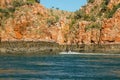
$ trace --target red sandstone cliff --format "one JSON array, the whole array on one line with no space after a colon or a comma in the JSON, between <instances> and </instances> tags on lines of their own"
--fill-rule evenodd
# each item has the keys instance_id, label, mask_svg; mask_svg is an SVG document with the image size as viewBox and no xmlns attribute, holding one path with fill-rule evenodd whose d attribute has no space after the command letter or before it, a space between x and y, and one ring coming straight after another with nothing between
<instances>
[{"instance_id":1,"label":"red sandstone cliff","mask_svg":"<svg viewBox=\"0 0 120 80\"><path fill-rule=\"evenodd\" d=\"M84 9L84 13L81 14L85 14L83 15L79 15L80 13L77 13L78 16L82 16L78 24L78 29L76 33L78 34L73 38L73 42L80 44L82 43L87 44L92 44L90 43L99 44L117 44L115 43L119 44L120 42L120 0L114 1L116 0L106 0L109 2L104 2L104 0L96 0L92 3L89 3L86 5L81 9L79 10L83 12Z\"/></svg>"},{"instance_id":2,"label":"red sandstone cliff","mask_svg":"<svg viewBox=\"0 0 120 80\"><path fill-rule=\"evenodd\" d=\"M1 13L1 22L0 29L1 37L1 41L18 41L22 40L27 41L54 41L58 43L63 44L65 41L65 34L67 34L69 30L69 28L68 24L69 20L66 19L68 12L64 12L57 10L58 11L54 10L48 10L41 5L37 3L32 3L34 4L25 4L18 7L18 6L16 7L14 12L10 12L6 15L8 15L7 19L4 15L6 13L2 12ZM6 10L5 6L1 5L1 9ZM59 14L59 15L54 14L54 12L55 12ZM1 1L5 2L8 0L3 0ZM2 2L1 4L3 4ZM61 14L62 13L64 14Z\"/></svg>"},{"instance_id":3,"label":"red sandstone cliff","mask_svg":"<svg viewBox=\"0 0 120 80\"><path fill-rule=\"evenodd\" d=\"M16 0L0 0L0 35L1 41L18 41L22 40L27 41L52 41L56 42L60 44L89 44L93 43L96 44L105 43L109 44L114 43L120 43L120 11L119 6L120 0L115 1L113 0L108 0L108 2L106 2L103 0L96 0L93 2L87 4L79 10L76 17L76 13L74 13L63 11L51 9L47 9L41 5L37 3L26 3L25 4L26 0L22 0L24 4L21 4L18 6L11 3ZM113 15L109 14L107 14L111 12L112 14ZM117 8L113 6L118 6L117 9L116 9ZM116 10L113 11L115 8Z\"/></svg>"}]
</instances>

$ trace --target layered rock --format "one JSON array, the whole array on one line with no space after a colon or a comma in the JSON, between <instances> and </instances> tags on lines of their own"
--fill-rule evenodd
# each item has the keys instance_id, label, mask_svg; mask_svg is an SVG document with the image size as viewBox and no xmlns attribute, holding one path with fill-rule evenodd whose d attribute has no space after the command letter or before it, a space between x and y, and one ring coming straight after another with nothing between
<instances>
[{"instance_id":1,"label":"layered rock","mask_svg":"<svg viewBox=\"0 0 120 80\"><path fill-rule=\"evenodd\" d=\"M118 9L114 15L113 18L107 19L103 21L103 23L101 33L101 38L100 36L101 40L101 43L120 43L120 9Z\"/></svg>"},{"instance_id":2,"label":"layered rock","mask_svg":"<svg viewBox=\"0 0 120 80\"><path fill-rule=\"evenodd\" d=\"M1 32L1 36L3 41L8 40L10 40L13 38L13 39L20 40L24 38L22 37L29 35L33 33L29 31L32 31L40 29L40 25L36 25L39 24L47 17L44 16L47 16L46 11L44 7L38 4L34 4L34 6L25 5L19 8L19 10L15 11L13 14L13 16L16 18L11 18L11 17L4 21L5 22L4 25L4 29L6 29ZM41 16L43 16L42 20L40 21ZM11 38L11 39L9 39L10 37L7 36L11 36ZM6 35L7 37L4 36ZM30 37L32 36L27 36Z\"/></svg>"},{"instance_id":3,"label":"layered rock","mask_svg":"<svg viewBox=\"0 0 120 80\"><path fill-rule=\"evenodd\" d=\"M45 8L41 5L37 3L35 3L31 5L23 5L19 7L17 7L17 11L16 9L14 13L11 14L15 17L13 19L10 15L10 17L4 20L4 26L2 25L0 30L1 35L0 38L1 36L1 41L22 41L20 40L29 41L52 41L56 42L60 44L64 44L65 42L65 33L66 35L69 31L69 26L65 17L53 15L49 14L50 12ZM54 22L53 20L49 21L50 25L50 27L48 26L48 22L49 18L52 19L50 18L58 19L58 22ZM1 28L4 27L3 29Z\"/></svg>"},{"instance_id":4,"label":"layered rock","mask_svg":"<svg viewBox=\"0 0 120 80\"><path fill-rule=\"evenodd\" d=\"M3 8L7 7L13 0L0 0L0 7Z\"/></svg>"},{"instance_id":5,"label":"layered rock","mask_svg":"<svg viewBox=\"0 0 120 80\"><path fill-rule=\"evenodd\" d=\"M111 18L104 18L104 15L106 15L106 9L102 9L103 7L101 9L101 5L103 2L103 0L96 0L92 3L89 3L80 10L83 10L84 14L83 16L79 16L82 18L79 20L75 20L73 16L74 14L72 13L58 10L50 9L49 10L45 8L41 5L37 3L31 4L25 4L14 8L16 10L7 14L10 16L6 17L4 11L2 12L0 12L0 40L3 41L50 41L55 42L61 44L106 44L112 44L110 43L116 44L120 43L120 9L118 8ZM11 8L12 8L12 7L11 3L14 0L1 0L0 3L0 8L6 11L7 10L9 11L9 8ZM119 0L118 1L110 0L110 1L107 6L108 8L112 10L113 6L119 4L120 2ZM97 25L99 25L101 26L99 29ZM93 25L90 27L86 27L90 25ZM100 11L104 13L100 14L99 13L101 12ZM11 6L11 7L9 7L8 9L8 6ZM26 0L24 0L25 3ZM97 16L100 15L102 16ZM99 23L101 24L96 24ZM94 24L95 22L95 26Z\"/></svg>"},{"instance_id":6,"label":"layered rock","mask_svg":"<svg viewBox=\"0 0 120 80\"><path fill-rule=\"evenodd\" d=\"M84 13L84 22L83 20L79 22L79 27L77 32L76 39L75 43L81 44L85 43L83 44L93 44L91 43L98 44L117 44L115 43L119 44L120 43L119 39L120 31L119 26L120 28L120 17L119 19L120 13L120 9L118 6L117 9L118 7L117 11L114 12L116 13L112 13L113 6L117 6L120 2L119 0L116 1L112 0L108 1L108 4L106 0L105 4L102 4L105 2L101 0L96 0L92 3L89 3L81 9L81 11L85 10ZM90 26L90 29L88 30L86 30L86 27L92 24L94 24L95 23L101 23L99 24L98 25L103 25L100 27L102 28L97 29L97 27L96 27L97 25L94 25ZM105 15L111 15L111 13L113 14L112 18L105 18ZM89 17L89 21L92 16L93 17L97 17L94 19L92 17L91 22L90 20L89 22L87 18ZM107 7L109 8L108 10L111 9L110 11L112 12L110 13L111 12L107 13L107 8ZM100 13L103 9L103 13L102 14ZM97 16L100 14L101 14L101 16ZM108 6L106 7L104 7L106 5ZM94 12L93 10L94 8ZM105 12L106 10L106 14Z\"/></svg>"},{"instance_id":7,"label":"layered rock","mask_svg":"<svg viewBox=\"0 0 120 80\"><path fill-rule=\"evenodd\" d=\"M92 28L94 29L86 30L86 25L90 25L91 23L90 22L82 21L83 22L79 22L79 27L76 37L77 41L76 39L76 43L81 44L93 44L91 43L98 44L99 42L100 34L100 30L98 29Z\"/></svg>"},{"instance_id":8,"label":"layered rock","mask_svg":"<svg viewBox=\"0 0 120 80\"><path fill-rule=\"evenodd\" d=\"M96 0L92 3L90 3L86 5L85 12L87 14L89 14L94 7L99 6L100 6L103 1L101 0Z\"/></svg>"},{"instance_id":9,"label":"layered rock","mask_svg":"<svg viewBox=\"0 0 120 80\"><path fill-rule=\"evenodd\" d=\"M111 9L116 5L118 5L120 2L120 0L110 0L109 5L108 3L108 8Z\"/></svg>"}]
</instances>

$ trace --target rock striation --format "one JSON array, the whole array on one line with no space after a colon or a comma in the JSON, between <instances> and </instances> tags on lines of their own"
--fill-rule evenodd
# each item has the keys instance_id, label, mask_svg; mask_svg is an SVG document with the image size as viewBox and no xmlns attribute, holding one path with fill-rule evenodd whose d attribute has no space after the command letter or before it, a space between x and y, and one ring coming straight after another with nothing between
<instances>
[{"instance_id":1,"label":"rock striation","mask_svg":"<svg viewBox=\"0 0 120 80\"><path fill-rule=\"evenodd\" d=\"M105 0L107 1L101 0L94 0L94 2L90 2L90 1L76 13L58 10L56 9L48 9L36 2L32 3L28 1L30 0L19 0L23 2L22 3L17 0L0 0L0 41L4 42L5 41L40 41L55 42L61 44L70 44L68 45L75 44L119 44L120 42L120 8L119 3L120 5L120 0L114 1L116 0ZM19 4L19 5L16 4L20 3ZM14 5L13 3L14 1Z\"/></svg>"}]
</instances>

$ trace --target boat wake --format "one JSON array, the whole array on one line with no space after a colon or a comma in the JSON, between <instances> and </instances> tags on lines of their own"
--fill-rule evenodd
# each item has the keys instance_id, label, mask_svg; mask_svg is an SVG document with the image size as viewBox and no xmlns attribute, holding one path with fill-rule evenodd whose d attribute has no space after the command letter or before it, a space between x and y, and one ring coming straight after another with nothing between
<instances>
[{"instance_id":1,"label":"boat wake","mask_svg":"<svg viewBox=\"0 0 120 80\"><path fill-rule=\"evenodd\" d=\"M67 54L65 55L73 54L86 55L116 55L120 56L120 54L108 53L85 53L73 52L69 51L67 52L61 52L58 54Z\"/></svg>"}]
</instances>

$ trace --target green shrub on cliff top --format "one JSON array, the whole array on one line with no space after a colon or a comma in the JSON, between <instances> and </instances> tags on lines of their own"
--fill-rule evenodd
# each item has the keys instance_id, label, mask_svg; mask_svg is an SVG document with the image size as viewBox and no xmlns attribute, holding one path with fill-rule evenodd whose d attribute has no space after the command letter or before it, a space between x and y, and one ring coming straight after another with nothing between
<instances>
[{"instance_id":1,"label":"green shrub on cliff top","mask_svg":"<svg viewBox=\"0 0 120 80\"><path fill-rule=\"evenodd\" d=\"M55 25L55 23L59 22L59 16L55 15L54 16L53 18L48 18L46 22L49 27L52 25Z\"/></svg>"},{"instance_id":2,"label":"green shrub on cliff top","mask_svg":"<svg viewBox=\"0 0 120 80\"><path fill-rule=\"evenodd\" d=\"M95 29L93 28L97 29L101 29L101 26L100 22L94 22L90 24L85 27L85 29L86 31L90 29Z\"/></svg>"},{"instance_id":3,"label":"green shrub on cliff top","mask_svg":"<svg viewBox=\"0 0 120 80\"><path fill-rule=\"evenodd\" d=\"M33 3L37 1L35 0L26 0L29 2L33 2Z\"/></svg>"},{"instance_id":4,"label":"green shrub on cliff top","mask_svg":"<svg viewBox=\"0 0 120 80\"><path fill-rule=\"evenodd\" d=\"M12 4L10 5L13 7L3 8L5 9L1 8L0 9L0 13L3 15L1 16L0 17L4 17L8 18L12 16L13 16L14 11L15 13L16 8L20 8L18 7L28 4L32 4L36 2L36 0L27 0L27 2L25 2L22 0L13 0Z\"/></svg>"},{"instance_id":5,"label":"green shrub on cliff top","mask_svg":"<svg viewBox=\"0 0 120 80\"><path fill-rule=\"evenodd\" d=\"M28 0L25 2L22 0L14 0L12 4L14 8L15 7L19 7L22 6L26 4L31 5L35 3L36 2L41 2L38 0Z\"/></svg>"},{"instance_id":6,"label":"green shrub on cliff top","mask_svg":"<svg viewBox=\"0 0 120 80\"><path fill-rule=\"evenodd\" d=\"M96 0L87 0L88 3L92 3Z\"/></svg>"},{"instance_id":7,"label":"green shrub on cliff top","mask_svg":"<svg viewBox=\"0 0 120 80\"><path fill-rule=\"evenodd\" d=\"M4 9L0 8L0 12L2 15L1 17L0 15L1 18L5 17L6 18L12 17L15 10L15 8L6 8Z\"/></svg>"},{"instance_id":8,"label":"green shrub on cliff top","mask_svg":"<svg viewBox=\"0 0 120 80\"><path fill-rule=\"evenodd\" d=\"M119 4L115 6L114 6L112 10L108 9L108 7L107 6L110 0L106 0L102 2L104 3L101 4L101 10L98 15L101 16L102 16L104 12L104 17L108 18L112 18L114 14L117 10L119 7L120 9L120 4Z\"/></svg>"},{"instance_id":9,"label":"green shrub on cliff top","mask_svg":"<svg viewBox=\"0 0 120 80\"><path fill-rule=\"evenodd\" d=\"M23 0L14 0L12 4L13 7L19 7L25 5L25 1L24 3Z\"/></svg>"},{"instance_id":10,"label":"green shrub on cliff top","mask_svg":"<svg viewBox=\"0 0 120 80\"><path fill-rule=\"evenodd\" d=\"M37 1L35 0L27 0L27 2L25 3L29 4L33 4Z\"/></svg>"},{"instance_id":11,"label":"green shrub on cliff top","mask_svg":"<svg viewBox=\"0 0 120 80\"><path fill-rule=\"evenodd\" d=\"M69 25L71 30L72 27L73 29L73 27L76 22L76 20L75 19L71 19L71 23Z\"/></svg>"},{"instance_id":12,"label":"green shrub on cliff top","mask_svg":"<svg viewBox=\"0 0 120 80\"><path fill-rule=\"evenodd\" d=\"M118 6L114 6L112 10L108 12L107 18L108 17L109 18L113 17L114 13L116 12L119 7L120 9L120 4L116 5Z\"/></svg>"},{"instance_id":13,"label":"green shrub on cliff top","mask_svg":"<svg viewBox=\"0 0 120 80\"><path fill-rule=\"evenodd\" d=\"M77 19L78 19L82 18L85 14L84 10L77 10L75 13L75 14L74 18Z\"/></svg>"},{"instance_id":14,"label":"green shrub on cliff top","mask_svg":"<svg viewBox=\"0 0 120 80\"><path fill-rule=\"evenodd\" d=\"M80 19L88 21L96 21L96 19L94 15L92 14L86 14L84 10L79 10L75 12L75 16L73 17L77 20L78 19Z\"/></svg>"}]
</instances>

